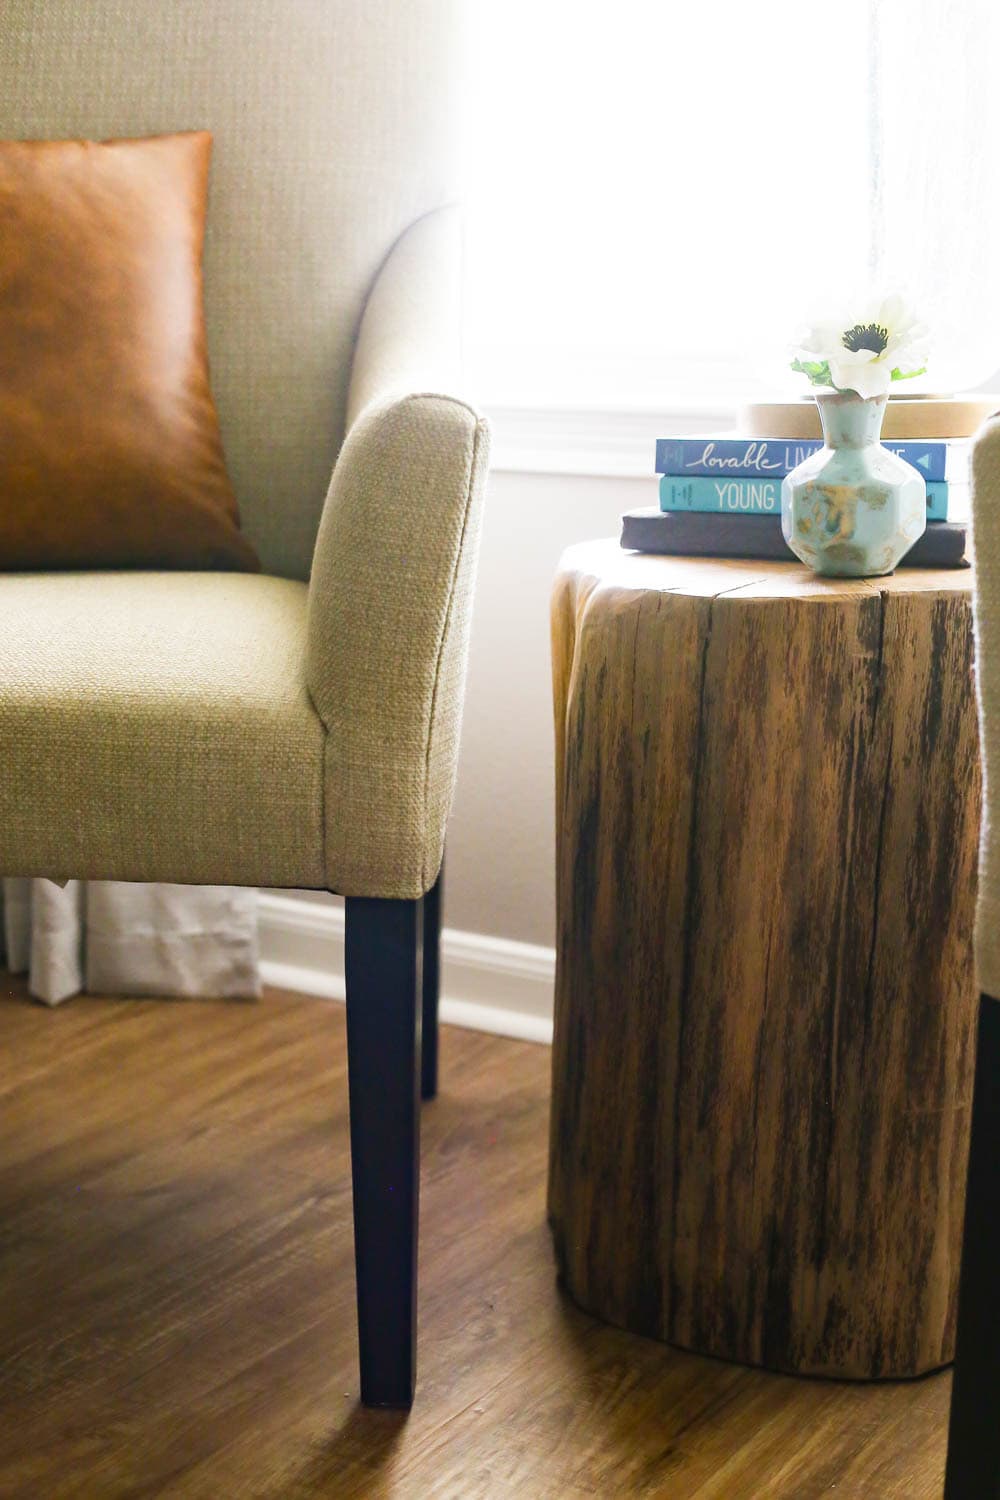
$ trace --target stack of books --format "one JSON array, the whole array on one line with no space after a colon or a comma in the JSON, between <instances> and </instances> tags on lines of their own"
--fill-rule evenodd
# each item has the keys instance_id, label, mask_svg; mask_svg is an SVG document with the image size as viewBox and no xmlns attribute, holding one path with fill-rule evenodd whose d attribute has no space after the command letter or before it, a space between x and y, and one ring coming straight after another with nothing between
<instances>
[{"instance_id":1,"label":"stack of books","mask_svg":"<svg viewBox=\"0 0 1000 1500\"><path fill-rule=\"evenodd\" d=\"M806 457L823 447L821 440L683 437L658 439L656 446L656 471L659 477L659 507L644 507L623 517L622 546L638 550L700 555L793 558L781 532L781 480ZM883 443L925 476L928 528L906 559L907 565L957 566L964 561L967 541L969 441L924 439Z\"/></svg>"}]
</instances>

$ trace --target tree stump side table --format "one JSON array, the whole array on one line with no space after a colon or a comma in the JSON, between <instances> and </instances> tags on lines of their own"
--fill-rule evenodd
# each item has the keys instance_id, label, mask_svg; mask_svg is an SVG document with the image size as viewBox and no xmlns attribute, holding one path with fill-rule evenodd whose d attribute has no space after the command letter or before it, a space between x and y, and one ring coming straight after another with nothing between
<instances>
[{"instance_id":1,"label":"tree stump side table","mask_svg":"<svg viewBox=\"0 0 1000 1500\"><path fill-rule=\"evenodd\" d=\"M776 1370L858 1378L914 1376L952 1359L972 1076L976 995L972 954L980 785L972 661L971 571L903 570L884 580L824 581L795 564L640 556L603 541L573 548L564 556L552 599L557 771L557 969L549 1207L559 1266L573 1300L606 1320L689 1349Z\"/></svg>"}]
</instances>

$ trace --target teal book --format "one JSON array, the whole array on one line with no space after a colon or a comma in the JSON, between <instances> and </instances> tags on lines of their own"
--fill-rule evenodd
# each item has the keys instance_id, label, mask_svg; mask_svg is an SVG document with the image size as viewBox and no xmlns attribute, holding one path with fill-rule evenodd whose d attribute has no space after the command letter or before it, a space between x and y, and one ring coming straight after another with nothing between
<instances>
[{"instance_id":1,"label":"teal book","mask_svg":"<svg viewBox=\"0 0 1000 1500\"><path fill-rule=\"evenodd\" d=\"M781 478L725 478L663 475L660 480L660 511L716 512L724 514L781 515ZM949 481L932 481L927 483L927 521L947 520Z\"/></svg>"}]
</instances>

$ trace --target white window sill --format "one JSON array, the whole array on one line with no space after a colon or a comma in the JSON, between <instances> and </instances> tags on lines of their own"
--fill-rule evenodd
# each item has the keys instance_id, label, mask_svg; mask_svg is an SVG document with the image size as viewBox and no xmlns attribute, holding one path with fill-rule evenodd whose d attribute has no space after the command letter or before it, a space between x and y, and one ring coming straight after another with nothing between
<instances>
[{"instance_id":1,"label":"white window sill","mask_svg":"<svg viewBox=\"0 0 1000 1500\"><path fill-rule=\"evenodd\" d=\"M491 469L500 472L618 477L651 477L654 472L655 440L660 437L708 434L717 435L735 427L738 405L734 402L712 397L676 400L658 410L539 407L484 404L493 432Z\"/></svg>"}]
</instances>

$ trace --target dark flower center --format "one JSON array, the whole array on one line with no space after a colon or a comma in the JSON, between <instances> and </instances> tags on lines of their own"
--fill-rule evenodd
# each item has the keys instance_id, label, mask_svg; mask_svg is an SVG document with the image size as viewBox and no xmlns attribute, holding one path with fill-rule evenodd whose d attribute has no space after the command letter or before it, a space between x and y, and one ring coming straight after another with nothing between
<instances>
[{"instance_id":1,"label":"dark flower center","mask_svg":"<svg viewBox=\"0 0 1000 1500\"><path fill-rule=\"evenodd\" d=\"M879 355L887 346L889 334L887 327L874 323L863 325L857 324L843 334L842 343L849 351L869 350Z\"/></svg>"}]
</instances>

